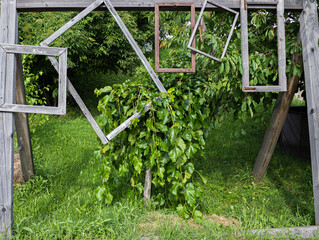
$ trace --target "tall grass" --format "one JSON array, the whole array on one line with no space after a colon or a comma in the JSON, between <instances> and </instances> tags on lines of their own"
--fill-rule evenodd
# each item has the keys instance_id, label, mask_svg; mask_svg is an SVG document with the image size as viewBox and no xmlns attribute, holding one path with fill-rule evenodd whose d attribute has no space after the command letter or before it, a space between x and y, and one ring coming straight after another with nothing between
<instances>
[{"instance_id":1,"label":"tall grass","mask_svg":"<svg viewBox=\"0 0 319 240\"><path fill-rule=\"evenodd\" d=\"M314 224L314 212L310 161L286 156L277 148L272 159L265 179L257 184L249 177L263 138L265 126L252 121L244 123L234 120L229 114L218 128L210 127L204 157L198 156L198 168L209 181L205 186L204 197L199 206L205 215L204 219L197 222L181 220L172 209L156 209L152 206L146 210L140 201L133 202L128 199L121 199L110 206L106 206L96 200L95 191L100 183L94 181L94 174L99 166L93 157L93 153L100 143L86 119L78 115L77 111L71 111L68 115L61 117L51 117L47 120L40 116L32 117L32 140L37 177L23 186L16 186L14 194L15 200L14 208L13 239L139 239L144 236L157 236L161 239L259 239L255 236L239 236L235 233L245 229L256 229L276 227L305 226Z\"/></svg>"}]
</instances>

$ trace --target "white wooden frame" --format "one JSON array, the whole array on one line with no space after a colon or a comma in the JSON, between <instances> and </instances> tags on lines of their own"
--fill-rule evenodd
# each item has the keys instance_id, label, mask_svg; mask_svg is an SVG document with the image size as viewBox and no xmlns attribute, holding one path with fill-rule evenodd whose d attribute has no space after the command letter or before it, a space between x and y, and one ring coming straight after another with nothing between
<instances>
[{"instance_id":1,"label":"white wooden frame","mask_svg":"<svg viewBox=\"0 0 319 240\"><path fill-rule=\"evenodd\" d=\"M116 11L112 4L109 0L96 0L76 16L40 44L42 46L47 46L68 30L91 12L97 8L104 4L110 12L113 17L114 18L140 59L150 75L160 92L166 93L166 89L164 87L146 58L127 28ZM91 125L103 144L107 144L111 140L128 127L133 119L141 117L142 115L141 113L137 113L132 116L118 127L106 136L105 136L103 132L85 105L83 101L73 86L70 80L67 77L68 88L71 94L74 98ZM54 66L57 71L57 60L53 57L49 57L49 59ZM150 104L147 104L144 109L146 113L150 108Z\"/></svg>"},{"instance_id":2,"label":"white wooden frame","mask_svg":"<svg viewBox=\"0 0 319 240\"><path fill-rule=\"evenodd\" d=\"M222 5L218 4L211 0L205 0L205 1L202 7L200 14L196 23L194 31L193 31L187 47L189 49L203 55L216 61L221 62L225 55L229 45L231 38L233 34L234 28L235 30L235 25L237 21L239 16L239 12L233 10L229 8ZM204 12L207 6L207 3L223 9L232 13L235 14L235 17L229 34L227 40L226 44L223 50L222 56L219 58L213 56L197 49L193 47L192 46L192 45L195 40L196 33L199 26Z\"/></svg>"},{"instance_id":3,"label":"white wooden frame","mask_svg":"<svg viewBox=\"0 0 319 240\"><path fill-rule=\"evenodd\" d=\"M5 102L0 106L0 112L9 112L32 113L44 114L65 115L66 113L66 91L67 81L66 83L67 75L67 48L43 47L34 46L11 44L0 44L0 51L4 51L7 60L8 55L13 54L29 54L49 56L54 58L59 56L59 60L56 66L58 70L59 77L58 84L58 107L42 106L29 105L17 104L11 104L6 102L6 96L4 95ZM12 80L6 78L5 82L12 81Z\"/></svg>"},{"instance_id":4,"label":"white wooden frame","mask_svg":"<svg viewBox=\"0 0 319 240\"><path fill-rule=\"evenodd\" d=\"M258 0L260 1L252 0L241 0L240 12L241 18L241 40L242 62L243 68L244 70L242 78L242 90L245 92L283 92L287 91L286 65L286 56L285 35L284 12L285 8L284 4L284 0ZM278 73L279 85L275 86L250 86L249 79L249 57L248 34L248 5L254 5L252 6L261 5L276 5L277 13L278 51L278 67L279 65Z\"/></svg>"}]
</instances>

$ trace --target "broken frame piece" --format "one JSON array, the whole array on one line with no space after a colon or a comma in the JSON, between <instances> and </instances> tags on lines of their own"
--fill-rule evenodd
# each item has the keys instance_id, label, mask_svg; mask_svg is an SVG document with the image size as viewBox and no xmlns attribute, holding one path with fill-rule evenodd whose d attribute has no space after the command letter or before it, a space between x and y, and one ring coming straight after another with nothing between
<instances>
[{"instance_id":1,"label":"broken frame piece","mask_svg":"<svg viewBox=\"0 0 319 240\"><path fill-rule=\"evenodd\" d=\"M160 92L166 93L166 90L152 68L141 50L130 33L113 6L109 0L96 0L90 5L67 23L59 29L48 38L41 43L41 46L47 46L59 37L95 9L104 4L110 12L124 34L140 59L156 85ZM68 84L68 88L71 94L90 123L92 127L100 139L103 144L106 144L130 125L133 119L141 117L143 115L140 113L135 114L106 136L105 136L103 132L97 123L88 109L68 78L67 77ZM58 61L53 57L49 57L49 59L55 67ZM144 109L146 113L151 107L147 104ZM58 71L56 67L54 68Z\"/></svg>"},{"instance_id":2,"label":"broken frame piece","mask_svg":"<svg viewBox=\"0 0 319 240\"><path fill-rule=\"evenodd\" d=\"M0 107L0 112L9 112L32 113L44 114L61 115L66 115L66 105L67 69L67 48L43 47L35 46L21 45L11 44L13 45L5 44L0 44L1 50L5 52L6 58L10 54L29 54L49 56L54 58L59 56L59 61L56 62L56 67L58 71L59 78L58 89L58 107L42 106L29 105L15 104L7 104L6 101ZM6 82L10 80L7 78Z\"/></svg>"},{"instance_id":3,"label":"broken frame piece","mask_svg":"<svg viewBox=\"0 0 319 240\"><path fill-rule=\"evenodd\" d=\"M187 3L155 3L155 71L157 72L178 73L192 73L196 72L196 56L194 51L191 52L191 68L160 68L159 64L160 60L159 39L159 19L160 7L190 7L191 11L191 31L192 35L195 31L194 32L195 24L195 3L191 2ZM195 47L195 41L191 44L194 49Z\"/></svg>"},{"instance_id":4,"label":"broken frame piece","mask_svg":"<svg viewBox=\"0 0 319 240\"><path fill-rule=\"evenodd\" d=\"M286 65L286 58L285 35L284 12L284 0L270 0L272 1L261 0L257 1L253 0L241 0L240 12L241 16L241 41L242 63L243 67L242 84L242 90L245 92L283 92L287 91ZM277 20L278 58L278 64L279 68L278 71L279 85L275 86L250 86L249 77L250 79L249 70L249 61L248 26L248 5L262 5L276 5L277 11Z\"/></svg>"},{"instance_id":5,"label":"broken frame piece","mask_svg":"<svg viewBox=\"0 0 319 240\"><path fill-rule=\"evenodd\" d=\"M225 55L229 45L231 38L233 34L234 28L235 30L235 25L237 21L239 16L239 12L237 12L229 8L222 5L218 4L213 1L209 0L205 0L205 1L202 7L200 14L196 23L194 31L193 31L187 47L189 49L193 51L203 55L216 61L221 62ZM200 24L200 22L203 16L203 14L207 6L207 3L211 4L230 12L236 15L235 16L235 17L229 34L227 40L226 44L223 50L222 56L219 58L215 57L197 49L191 46L195 42L195 38L197 30Z\"/></svg>"}]
</instances>

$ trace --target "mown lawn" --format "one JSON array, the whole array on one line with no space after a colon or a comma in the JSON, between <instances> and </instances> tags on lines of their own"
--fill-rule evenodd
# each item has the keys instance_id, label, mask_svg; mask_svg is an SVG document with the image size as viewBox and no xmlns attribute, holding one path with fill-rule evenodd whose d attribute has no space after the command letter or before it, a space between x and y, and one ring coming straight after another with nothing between
<instances>
[{"instance_id":1,"label":"mown lawn","mask_svg":"<svg viewBox=\"0 0 319 240\"><path fill-rule=\"evenodd\" d=\"M43 116L35 116L32 120L32 140L36 173L35 179L25 185L15 187L14 223L14 239L139 239L144 236L157 236L161 239L261 239L256 236L237 236L244 229L256 229L278 227L305 226L314 225L314 214L310 160L292 158L281 153L280 149L276 149L265 179L259 183L254 183L250 176L253 165L263 138L265 127L252 121L244 123L235 121L228 114L220 126L210 129L204 156L198 156L198 168L209 180L206 186L203 199L199 206L205 215L204 219L198 222L182 220L172 209L145 209L140 202L132 202L127 199L122 199L109 206L105 206L96 200L95 191L100 183L94 181L94 175L99 163L94 161L93 154L100 144L94 132L85 118L72 110L68 115L61 117L51 117L45 121Z\"/></svg>"}]
</instances>

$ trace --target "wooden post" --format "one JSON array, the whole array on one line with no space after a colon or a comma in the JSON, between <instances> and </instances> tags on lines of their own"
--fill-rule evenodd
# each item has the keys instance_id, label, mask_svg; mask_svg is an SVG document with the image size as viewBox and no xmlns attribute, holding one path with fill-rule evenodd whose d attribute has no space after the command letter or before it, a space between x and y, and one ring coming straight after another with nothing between
<instances>
[{"instance_id":1,"label":"wooden post","mask_svg":"<svg viewBox=\"0 0 319 240\"><path fill-rule=\"evenodd\" d=\"M256 178L256 180L261 180L264 176L272 156L279 137L283 126L285 121L292 101L300 79L298 76L294 76L288 80L287 92L283 92L279 93L270 121L270 125L267 130L265 134L261 148L256 159L254 167L252 172L252 176ZM293 56L293 62L298 64L302 64L302 57L296 53Z\"/></svg>"},{"instance_id":2,"label":"wooden post","mask_svg":"<svg viewBox=\"0 0 319 240\"><path fill-rule=\"evenodd\" d=\"M149 206L149 204L151 196L151 192L152 176L152 171L150 169L146 169L145 178L144 190L143 192L144 196L143 201L144 199L144 205L145 207Z\"/></svg>"},{"instance_id":3,"label":"wooden post","mask_svg":"<svg viewBox=\"0 0 319 240\"><path fill-rule=\"evenodd\" d=\"M319 49L318 45L319 33L318 18L317 1L313 0L303 0L303 5L304 9L300 17L301 30L301 39L303 51L304 70L306 87L309 130L311 155L313 182L314 200L316 225L319 225L319 177L318 173L319 167Z\"/></svg>"},{"instance_id":4,"label":"wooden post","mask_svg":"<svg viewBox=\"0 0 319 240\"><path fill-rule=\"evenodd\" d=\"M13 170L14 148L14 113L0 113L0 238L11 237L11 226L13 219ZM4 86L5 96L0 95L1 103L14 103L15 92L16 62L15 56L11 53L6 59L5 54L2 50L0 53L0 86ZM16 5L16 0L1 0L1 18L0 43L16 44L16 39L17 14Z\"/></svg>"},{"instance_id":5,"label":"wooden post","mask_svg":"<svg viewBox=\"0 0 319 240\"><path fill-rule=\"evenodd\" d=\"M33 158L31 140L29 125L28 114L24 113L15 113L15 123L16 129L17 139L19 150L21 165L24 181L26 182L35 175L35 171L33 162ZM22 59L20 54L17 54L17 62L16 85L16 93L15 100L17 104L26 104L26 99L24 82L23 71Z\"/></svg>"}]
</instances>

